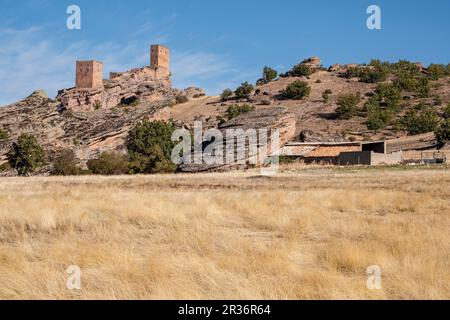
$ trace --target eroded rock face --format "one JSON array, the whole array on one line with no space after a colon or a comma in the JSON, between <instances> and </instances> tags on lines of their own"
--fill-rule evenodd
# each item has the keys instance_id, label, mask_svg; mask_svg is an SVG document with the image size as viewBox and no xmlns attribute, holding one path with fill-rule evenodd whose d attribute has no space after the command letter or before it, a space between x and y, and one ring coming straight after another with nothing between
<instances>
[{"instance_id":1,"label":"eroded rock face","mask_svg":"<svg viewBox=\"0 0 450 320\"><path fill-rule=\"evenodd\" d=\"M311 68L316 69L320 67L321 65L321 61L320 57L314 56L316 57L311 57L303 61L302 64L304 64L310 67Z\"/></svg>"},{"instance_id":2,"label":"eroded rock face","mask_svg":"<svg viewBox=\"0 0 450 320\"><path fill-rule=\"evenodd\" d=\"M108 110L100 110L85 113L62 109L60 103L45 97L39 93L35 93L25 99L12 105L0 108L0 127L9 133L9 138L0 142L0 165L8 161L6 155L13 142L17 140L18 136L23 133L32 133L47 152L50 161L63 149L73 149L82 166L89 159L98 157L102 152L111 151L125 151L124 145L130 129L137 123L146 119L152 120L155 114L169 104L172 98L170 94L167 96L161 95L163 99L153 103L142 103L137 106L122 107Z\"/></svg>"},{"instance_id":3,"label":"eroded rock face","mask_svg":"<svg viewBox=\"0 0 450 320\"><path fill-rule=\"evenodd\" d=\"M231 162L224 159L223 164L215 164L211 165L205 164L184 164L179 167L179 171L193 173L197 172L216 171L224 171L232 169L245 168L251 158L257 165L261 164L258 157L261 148L267 148L267 155L273 154L280 150L273 150L271 140L271 135L275 130L279 130L279 149L293 138L295 134L296 122L294 115L289 112L287 108L283 107L275 107L273 108L262 108L246 114L241 115L219 126L219 130L222 132L223 142L221 141L217 148L223 148L223 154L225 159L227 151L227 146L233 146L234 150L237 151L239 138L246 142L248 130L255 130L258 136L256 148L251 148L248 143L245 143L245 163L239 163L238 158ZM227 130L234 130L235 135L229 135ZM267 141L265 138L264 130L260 129L267 129ZM203 148L208 146L207 142Z\"/></svg>"},{"instance_id":4,"label":"eroded rock face","mask_svg":"<svg viewBox=\"0 0 450 320\"><path fill-rule=\"evenodd\" d=\"M163 68L144 67L121 73L111 73L110 80L105 80L102 87L91 89L80 89L74 88L62 90L58 93L57 99L60 100L63 108L77 112L83 112L101 109L110 109L119 105L119 104L133 100L138 100L142 102L155 102L161 100L166 96L171 93L171 80L170 73Z\"/></svg>"},{"instance_id":5,"label":"eroded rock face","mask_svg":"<svg viewBox=\"0 0 450 320\"><path fill-rule=\"evenodd\" d=\"M183 95L185 95L189 100L198 98L203 97L207 94L205 92L203 89L196 87L190 87L183 90Z\"/></svg>"},{"instance_id":6,"label":"eroded rock face","mask_svg":"<svg viewBox=\"0 0 450 320\"><path fill-rule=\"evenodd\" d=\"M313 131L311 130L302 130L300 134L300 141L305 142L348 142L348 141L345 137L337 135L332 136L328 135L324 135Z\"/></svg>"}]
</instances>

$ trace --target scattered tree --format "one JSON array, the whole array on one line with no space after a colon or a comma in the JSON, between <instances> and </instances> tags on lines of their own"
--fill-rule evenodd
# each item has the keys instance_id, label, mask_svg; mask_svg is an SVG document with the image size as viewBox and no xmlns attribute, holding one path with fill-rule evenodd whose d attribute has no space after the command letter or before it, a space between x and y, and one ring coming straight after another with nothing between
<instances>
[{"instance_id":1,"label":"scattered tree","mask_svg":"<svg viewBox=\"0 0 450 320\"><path fill-rule=\"evenodd\" d=\"M388 110L382 110L378 108L375 109L370 111L368 115L367 122L367 126L369 130L378 131L385 129L387 125L391 122L393 116L391 112Z\"/></svg>"},{"instance_id":2,"label":"scattered tree","mask_svg":"<svg viewBox=\"0 0 450 320\"><path fill-rule=\"evenodd\" d=\"M8 160L11 166L16 169L19 175L27 175L33 173L41 166L45 164L45 153L42 147L40 146L35 137L29 134L23 134L19 136L19 137L17 142L13 143L11 150L7 153Z\"/></svg>"},{"instance_id":3,"label":"scattered tree","mask_svg":"<svg viewBox=\"0 0 450 320\"><path fill-rule=\"evenodd\" d=\"M152 122L144 121L132 129L127 140L127 148L129 153L131 164L131 173L153 173L174 172L176 169L176 165L172 163L171 158L172 149L174 148L175 144L171 139L173 133L175 128L172 122L154 121Z\"/></svg>"},{"instance_id":4,"label":"scattered tree","mask_svg":"<svg viewBox=\"0 0 450 320\"><path fill-rule=\"evenodd\" d=\"M440 64L430 64L428 68L427 69L429 78L432 80L438 80L446 75L446 68L444 65Z\"/></svg>"},{"instance_id":5,"label":"scattered tree","mask_svg":"<svg viewBox=\"0 0 450 320\"><path fill-rule=\"evenodd\" d=\"M303 81L295 81L287 86L286 89L283 90L281 94L283 98L288 99L300 100L304 98L309 96L311 89L307 82Z\"/></svg>"},{"instance_id":6,"label":"scattered tree","mask_svg":"<svg viewBox=\"0 0 450 320\"><path fill-rule=\"evenodd\" d=\"M292 76L298 77L305 76L309 76L311 75L316 71L313 69L309 66L303 63L302 63L295 65L291 72Z\"/></svg>"},{"instance_id":7,"label":"scattered tree","mask_svg":"<svg viewBox=\"0 0 450 320\"><path fill-rule=\"evenodd\" d=\"M265 82L266 83L270 82L277 78L278 76L278 72L275 70L271 68L266 66L263 70L263 78Z\"/></svg>"},{"instance_id":8,"label":"scattered tree","mask_svg":"<svg viewBox=\"0 0 450 320\"><path fill-rule=\"evenodd\" d=\"M254 89L253 85L252 85L246 81L246 82L243 83L236 89L235 94L236 98L239 99L249 98L250 95Z\"/></svg>"},{"instance_id":9,"label":"scattered tree","mask_svg":"<svg viewBox=\"0 0 450 320\"><path fill-rule=\"evenodd\" d=\"M349 119L356 115L356 113L358 109L358 105L361 99L360 95L361 94L358 93L354 94L343 94L338 97L338 101L337 102L338 106L336 110L336 114L339 119Z\"/></svg>"},{"instance_id":10,"label":"scattered tree","mask_svg":"<svg viewBox=\"0 0 450 320\"><path fill-rule=\"evenodd\" d=\"M432 110L427 110L423 112L418 114L415 110L410 110L406 114L401 121L404 127L408 132L410 134L415 135L435 131L437 128L439 123L439 119L436 115Z\"/></svg>"},{"instance_id":11,"label":"scattered tree","mask_svg":"<svg viewBox=\"0 0 450 320\"><path fill-rule=\"evenodd\" d=\"M443 144L441 145L445 144L450 141L450 119L446 119L439 127L436 131L436 135L438 139L439 143Z\"/></svg>"},{"instance_id":12,"label":"scattered tree","mask_svg":"<svg viewBox=\"0 0 450 320\"><path fill-rule=\"evenodd\" d=\"M230 89L226 89L222 92L221 97L221 101L223 101L223 102L228 100L232 97L233 93L234 92Z\"/></svg>"}]
</instances>

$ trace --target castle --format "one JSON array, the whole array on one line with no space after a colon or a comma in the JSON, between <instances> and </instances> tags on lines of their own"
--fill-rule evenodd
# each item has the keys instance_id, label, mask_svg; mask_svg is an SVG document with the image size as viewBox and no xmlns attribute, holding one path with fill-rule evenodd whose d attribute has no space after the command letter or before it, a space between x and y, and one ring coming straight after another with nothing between
<instances>
[{"instance_id":1,"label":"castle","mask_svg":"<svg viewBox=\"0 0 450 320\"><path fill-rule=\"evenodd\" d=\"M134 69L124 72L111 72L109 80L103 80L103 63L95 60L76 62L76 86L70 89L66 89L59 92L58 97L61 101L62 106L67 109L75 111L91 111L97 109L109 109L121 104L136 100L151 102L161 100L165 95L171 91L170 52L168 48L161 45L152 45L150 49L150 66Z\"/></svg>"}]
</instances>

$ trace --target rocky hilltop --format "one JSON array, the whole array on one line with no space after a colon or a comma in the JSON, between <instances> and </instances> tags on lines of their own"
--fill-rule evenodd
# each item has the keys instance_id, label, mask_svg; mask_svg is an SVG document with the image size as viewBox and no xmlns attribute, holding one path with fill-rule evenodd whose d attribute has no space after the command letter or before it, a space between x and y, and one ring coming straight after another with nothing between
<instances>
[{"instance_id":1,"label":"rocky hilltop","mask_svg":"<svg viewBox=\"0 0 450 320\"><path fill-rule=\"evenodd\" d=\"M72 89L62 90L54 100L38 90L23 100L0 109L0 129L9 135L0 139L0 165L7 162L6 154L21 133L32 133L47 152L50 158L62 150L72 149L82 165L106 151L125 151L124 143L130 129L141 120L174 120L179 127L192 128L193 121L202 121L204 129L213 128L276 128L281 130L283 143L290 141L334 142L397 139L410 135L423 133L434 125L422 126L423 122L435 121L434 128L443 123L450 113L450 67L432 65L426 68L417 63L402 62L391 64L375 61L366 65L335 65L325 69L317 56L300 63L287 72L269 79L263 78L258 80L255 86L248 85L245 94L238 94L239 90L229 92L226 96L206 96L201 89L192 87L183 91L174 89L162 82L146 81L146 68L133 70L129 73L112 74L102 90L94 89L84 92ZM354 96L355 109L341 118L338 112L350 94ZM304 96L298 97L289 96L286 92L291 85L297 86L300 81L304 87L309 88ZM250 106L253 111L229 118L230 109ZM375 129L371 123L374 119L377 125Z\"/></svg>"}]
</instances>

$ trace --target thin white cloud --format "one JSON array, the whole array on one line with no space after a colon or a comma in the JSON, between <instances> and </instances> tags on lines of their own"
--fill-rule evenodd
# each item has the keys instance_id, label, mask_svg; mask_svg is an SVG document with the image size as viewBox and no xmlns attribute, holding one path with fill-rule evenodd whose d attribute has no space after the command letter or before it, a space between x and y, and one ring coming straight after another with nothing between
<instances>
[{"instance_id":1,"label":"thin white cloud","mask_svg":"<svg viewBox=\"0 0 450 320\"><path fill-rule=\"evenodd\" d=\"M149 64L149 44L143 46L142 41L133 40L125 45L107 42L94 45L86 41L73 43L67 47L62 48L49 38L45 28L35 27L23 30L9 29L0 29L0 106L10 104L23 98L38 89L43 89L51 96L55 96L58 90L73 87L75 78L75 61L82 59L96 59L104 62L104 74L106 78L110 71L122 71ZM173 82L175 87L182 88L194 85L204 88L210 94L215 94L221 91L226 85L233 86L245 80L246 74L237 69L233 63L228 57L204 51L196 51L184 52L173 50L172 55L172 64ZM155 33L157 38L164 33Z\"/></svg>"}]
</instances>

